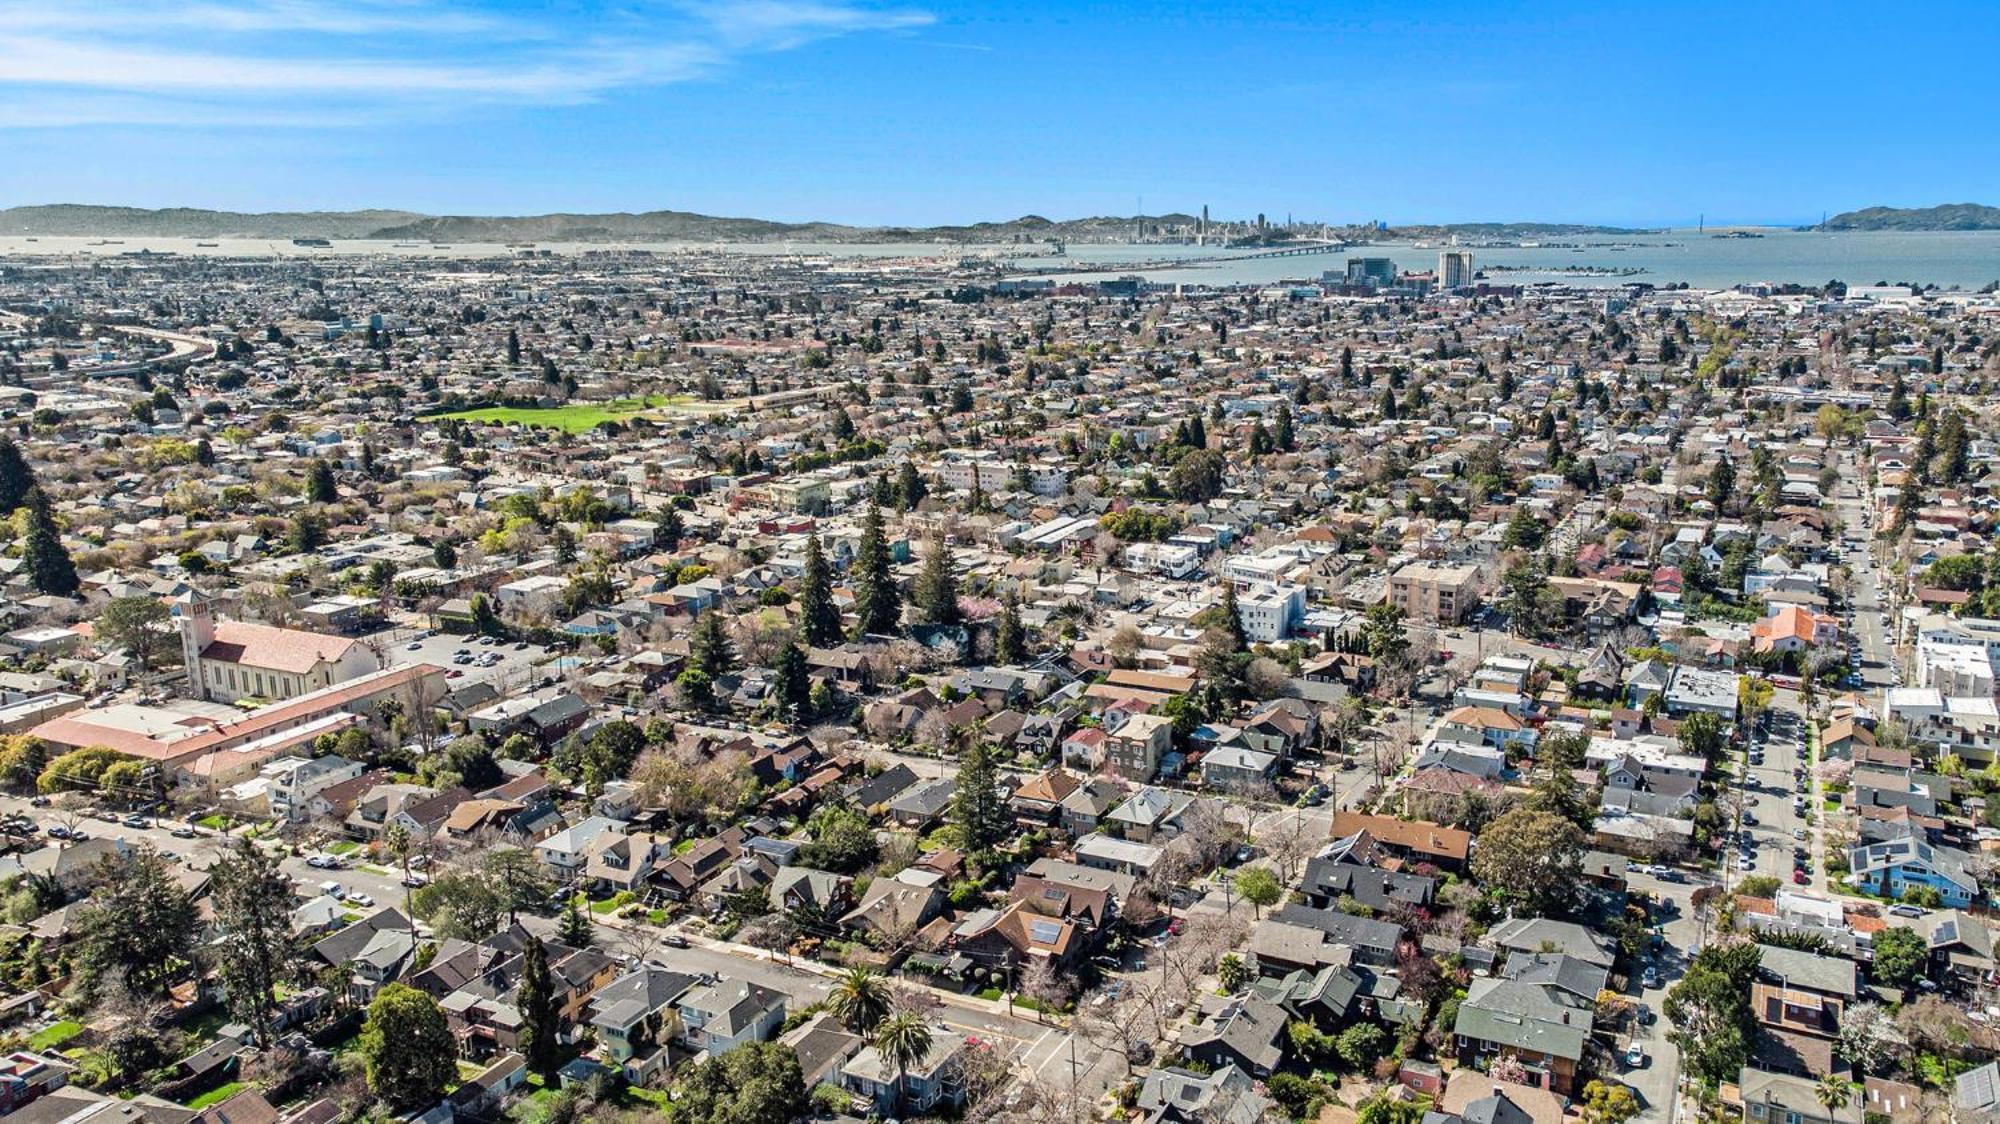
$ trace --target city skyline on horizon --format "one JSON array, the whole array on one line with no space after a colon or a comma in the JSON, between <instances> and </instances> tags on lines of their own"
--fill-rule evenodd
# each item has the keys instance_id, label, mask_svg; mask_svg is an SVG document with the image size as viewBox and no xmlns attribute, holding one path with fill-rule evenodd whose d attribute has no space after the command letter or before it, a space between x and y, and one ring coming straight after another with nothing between
<instances>
[{"instance_id":1,"label":"city skyline on horizon","mask_svg":"<svg viewBox=\"0 0 2000 1124\"><path fill-rule=\"evenodd\" d=\"M633 6L571 0L553 9L520 0L216 0L192 6L121 0L62 8L4 0L0 13L0 142L16 155L0 173L0 201L272 211L389 208L456 216L660 210L868 226L918 226L1129 215L1143 196L1151 214L1210 206L1219 220L1289 212L1332 223L1547 222L1649 227L1813 224L1824 214L1877 205L1991 204L2000 169L1977 81L1997 37L1989 9L1962 2L1929 18L1855 30L1870 10L1854 5L1737 10L1706 1L1666 13L1642 5L1452 4L1419 14L1369 0L1329 13L1312 6L1209 2L1163 17L1130 3L999 12L975 4L844 0L700 0ZM1927 60L1888 90L1835 80L1901 56Z\"/></svg>"}]
</instances>

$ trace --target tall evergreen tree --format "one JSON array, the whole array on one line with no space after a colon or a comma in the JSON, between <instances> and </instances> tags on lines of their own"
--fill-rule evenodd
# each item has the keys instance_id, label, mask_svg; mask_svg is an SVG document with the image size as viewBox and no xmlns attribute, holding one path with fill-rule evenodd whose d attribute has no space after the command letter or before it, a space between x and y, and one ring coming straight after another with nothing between
<instances>
[{"instance_id":1,"label":"tall evergreen tree","mask_svg":"<svg viewBox=\"0 0 2000 1124\"><path fill-rule=\"evenodd\" d=\"M336 483L331 467L322 459L315 458L309 468L306 490L306 500L315 503L332 503L338 498Z\"/></svg>"},{"instance_id":2,"label":"tall evergreen tree","mask_svg":"<svg viewBox=\"0 0 2000 1124\"><path fill-rule=\"evenodd\" d=\"M734 671L739 665L735 650L722 621L722 613L712 607L697 618L690 637L689 667L700 671L712 680Z\"/></svg>"},{"instance_id":3,"label":"tall evergreen tree","mask_svg":"<svg viewBox=\"0 0 2000 1124\"><path fill-rule=\"evenodd\" d=\"M996 661L1003 664L1018 663L1027 656L1025 637L1017 599L1010 593L1003 601L996 627L994 655Z\"/></svg>"},{"instance_id":4,"label":"tall evergreen tree","mask_svg":"<svg viewBox=\"0 0 2000 1124\"><path fill-rule=\"evenodd\" d=\"M1956 408L1947 408L1939 426L1937 441L1938 451L1937 477L1942 484L1954 485L1963 481L1968 470L1968 435L1963 416Z\"/></svg>"},{"instance_id":5,"label":"tall evergreen tree","mask_svg":"<svg viewBox=\"0 0 2000 1124\"><path fill-rule=\"evenodd\" d=\"M1719 456L1716 463L1712 468L1706 481L1706 497L1719 511L1724 509L1734 494L1736 481L1736 473L1732 460L1724 454Z\"/></svg>"},{"instance_id":6,"label":"tall evergreen tree","mask_svg":"<svg viewBox=\"0 0 2000 1124\"><path fill-rule=\"evenodd\" d=\"M796 722L810 719L812 715L811 697L812 685L805 655L798 645L787 639L774 662L775 681L772 690L773 702L780 717Z\"/></svg>"},{"instance_id":7,"label":"tall evergreen tree","mask_svg":"<svg viewBox=\"0 0 2000 1124\"><path fill-rule=\"evenodd\" d=\"M0 437L0 515L10 514L24 504L28 493L38 485L35 476L12 436Z\"/></svg>"},{"instance_id":8,"label":"tall evergreen tree","mask_svg":"<svg viewBox=\"0 0 2000 1124\"><path fill-rule=\"evenodd\" d=\"M1281 452L1290 452L1296 449L1293 414L1289 403L1280 403L1276 417L1274 438L1277 450Z\"/></svg>"},{"instance_id":9,"label":"tall evergreen tree","mask_svg":"<svg viewBox=\"0 0 2000 1124\"><path fill-rule=\"evenodd\" d=\"M872 505L864 519L862 540L856 558L854 584L860 633L893 634L899 629L902 613L901 596L894 577L879 506Z\"/></svg>"},{"instance_id":10,"label":"tall evergreen tree","mask_svg":"<svg viewBox=\"0 0 2000 1124\"><path fill-rule=\"evenodd\" d=\"M559 942L571 948L582 949L590 947L593 942L594 936L591 922L579 906L577 896L570 896L565 911L559 922L557 936Z\"/></svg>"},{"instance_id":11,"label":"tall evergreen tree","mask_svg":"<svg viewBox=\"0 0 2000 1124\"><path fill-rule=\"evenodd\" d=\"M810 534L805 550L804 570L799 599L802 637L808 646L827 647L840 644L842 629L839 611L833 600L831 572L817 533Z\"/></svg>"},{"instance_id":12,"label":"tall evergreen tree","mask_svg":"<svg viewBox=\"0 0 2000 1124\"><path fill-rule=\"evenodd\" d=\"M655 544L662 549L670 551L677 549L685 532L683 519L678 509L670 505L663 509L655 519L654 540Z\"/></svg>"},{"instance_id":13,"label":"tall evergreen tree","mask_svg":"<svg viewBox=\"0 0 2000 1124\"><path fill-rule=\"evenodd\" d=\"M1907 527L1915 517L1918 511L1921 499L1922 485L1913 473L1906 475L1905 481L1899 489L1897 499L1893 510L1892 531L1899 533Z\"/></svg>"},{"instance_id":14,"label":"tall evergreen tree","mask_svg":"<svg viewBox=\"0 0 2000 1124\"><path fill-rule=\"evenodd\" d=\"M231 1013L251 1027L259 1044L271 1043L272 1020L277 1008L277 988L286 971L291 955L292 884L273 856L244 839L212 867L210 893L220 940L213 946L215 966L224 983Z\"/></svg>"},{"instance_id":15,"label":"tall evergreen tree","mask_svg":"<svg viewBox=\"0 0 2000 1124\"><path fill-rule=\"evenodd\" d=\"M990 851L1006 840L1011 833L1011 816L1007 805L1008 793L1003 784L991 751L982 740L973 739L961 758L956 784L952 797L952 821L959 830L966 854L978 854Z\"/></svg>"},{"instance_id":16,"label":"tall evergreen tree","mask_svg":"<svg viewBox=\"0 0 2000 1124\"><path fill-rule=\"evenodd\" d=\"M1187 445L1195 449L1206 449L1208 442L1205 423L1201 414L1198 409L1189 420Z\"/></svg>"},{"instance_id":17,"label":"tall evergreen tree","mask_svg":"<svg viewBox=\"0 0 2000 1124\"><path fill-rule=\"evenodd\" d=\"M559 1037L561 1020L559 1007L552 983L545 945L539 937L530 936L523 951L523 965L515 1005L522 1019L519 1037L519 1046L530 1070L542 1077L545 1083L553 1083L561 1060Z\"/></svg>"},{"instance_id":18,"label":"tall evergreen tree","mask_svg":"<svg viewBox=\"0 0 2000 1124\"><path fill-rule=\"evenodd\" d=\"M900 510L907 512L915 509L927 495L927 488L912 462L905 460L899 468L896 486L897 502Z\"/></svg>"},{"instance_id":19,"label":"tall evergreen tree","mask_svg":"<svg viewBox=\"0 0 2000 1124\"><path fill-rule=\"evenodd\" d=\"M927 624L954 625L960 623L962 616L958 604L958 585L948 546L941 535L934 539L914 591L914 602Z\"/></svg>"},{"instance_id":20,"label":"tall evergreen tree","mask_svg":"<svg viewBox=\"0 0 2000 1124\"><path fill-rule=\"evenodd\" d=\"M1274 443L1271 435L1260 419L1253 426L1248 445L1248 451L1253 457L1267 454L1274 450Z\"/></svg>"},{"instance_id":21,"label":"tall evergreen tree","mask_svg":"<svg viewBox=\"0 0 2000 1124\"><path fill-rule=\"evenodd\" d=\"M59 531L46 496L37 487L30 489L24 501L29 510L29 518L23 548L23 556L27 565L31 586L42 594L67 597L77 594L80 584L72 558L60 539Z\"/></svg>"},{"instance_id":22,"label":"tall evergreen tree","mask_svg":"<svg viewBox=\"0 0 2000 1124\"><path fill-rule=\"evenodd\" d=\"M1248 642L1241 620L1236 590L1233 582L1225 580L1220 608L1224 619L1217 625L1228 636L1230 651L1239 653L1247 650Z\"/></svg>"}]
</instances>

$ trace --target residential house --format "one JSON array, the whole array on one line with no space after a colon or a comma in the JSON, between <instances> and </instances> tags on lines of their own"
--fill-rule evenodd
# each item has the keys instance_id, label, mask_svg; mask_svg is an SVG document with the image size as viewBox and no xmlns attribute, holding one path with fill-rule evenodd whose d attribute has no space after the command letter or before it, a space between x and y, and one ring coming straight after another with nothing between
<instances>
[{"instance_id":1,"label":"residential house","mask_svg":"<svg viewBox=\"0 0 2000 1124\"><path fill-rule=\"evenodd\" d=\"M1566 1097L1577 1094L1576 1077L1594 1025L1594 998L1582 999L1554 983L1474 977L1459 1007L1453 1032L1461 1064L1486 1067L1494 1056L1507 1055L1518 1060L1530 1076L1530 1083Z\"/></svg>"},{"instance_id":2,"label":"residential house","mask_svg":"<svg viewBox=\"0 0 2000 1124\"><path fill-rule=\"evenodd\" d=\"M1280 1004L1252 995L1247 997L1223 999L1199 1022L1182 1032L1181 1046L1191 1060L1216 1069L1233 1065L1257 1078L1269 1078L1283 1061L1288 1013Z\"/></svg>"},{"instance_id":3,"label":"residential house","mask_svg":"<svg viewBox=\"0 0 2000 1124\"><path fill-rule=\"evenodd\" d=\"M690 1047L717 1056L739 1045L767 1040L775 1036L786 1015L785 993L742 980L720 979L698 984L685 992L676 1001L684 1042Z\"/></svg>"},{"instance_id":4,"label":"residential house","mask_svg":"<svg viewBox=\"0 0 2000 1124\"><path fill-rule=\"evenodd\" d=\"M901 1069L870 1044L839 1068L843 1086L870 1104L872 1114L885 1118L930 1115L965 1104L966 1093L961 1056L967 1047L963 1036L942 1025L931 1028L931 1047L924 1057Z\"/></svg>"},{"instance_id":5,"label":"residential house","mask_svg":"<svg viewBox=\"0 0 2000 1124\"><path fill-rule=\"evenodd\" d=\"M1163 843L1179 835L1183 826L1183 818L1197 799L1187 792L1148 785L1139 789L1102 819L1100 826L1114 832L1121 838L1142 843Z\"/></svg>"},{"instance_id":6,"label":"residential house","mask_svg":"<svg viewBox=\"0 0 2000 1124\"><path fill-rule=\"evenodd\" d=\"M1883 896L1900 899L1910 887L1927 887L1937 893L1942 904L1949 908L1964 909L1972 905L1979 894L1978 880L1967 870L1967 856L1962 852L1912 837L1858 845L1850 850L1850 868L1855 886Z\"/></svg>"},{"instance_id":7,"label":"residential house","mask_svg":"<svg viewBox=\"0 0 2000 1124\"><path fill-rule=\"evenodd\" d=\"M1107 767L1126 779L1142 782L1152 780L1171 749L1172 720L1160 714L1134 714L1109 734L1105 743Z\"/></svg>"},{"instance_id":8,"label":"residential house","mask_svg":"<svg viewBox=\"0 0 2000 1124\"><path fill-rule=\"evenodd\" d=\"M686 992L702 983L699 977L649 963L642 963L596 992L589 1004L589 1024L598 1037L603 1058L633 1083L645 1083L668 1068L671 1044L668 1038L675 1004Z\"/></svg>"},{"instance_id":9,"label":"residential house","mask_svg":"<svg viewBox=\"0 0 2000 1124\"><path fill-rule=\"evenodd\" d=\"M1052 768L1022 782L1009 798L1009 807L1022 828L1048 827L1057 823L1061 814L1063 801L1080 788L1083 781L1060 768Z\"/></svg>"}]
</instances>

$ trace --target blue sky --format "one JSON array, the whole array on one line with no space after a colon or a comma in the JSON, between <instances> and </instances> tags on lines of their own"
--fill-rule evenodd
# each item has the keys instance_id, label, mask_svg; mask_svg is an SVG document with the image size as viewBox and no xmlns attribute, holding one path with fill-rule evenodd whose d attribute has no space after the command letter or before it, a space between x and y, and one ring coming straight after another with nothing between
<instances>
[{"instance_id":1,"label":"blue sky","mask_svg":"<svg viewBox=\"0 0 2000 1124\"><path fill-rule=\"evenodd\" d=\"M2000 13L1991 0L1934 2L1917 9L1835 3L1377 3L963 3L946 0L477 0L0 0L0 205L57 201L259 209L394 207L450 214L672 209L778 218L917 224L1012 218L1174 210L1397 222L1531 219L1631 223L1817 220L1819 213L1878 203L2000 202L2000 125L1988 79L2000 40Z\"/></svg>"}]
</instances>

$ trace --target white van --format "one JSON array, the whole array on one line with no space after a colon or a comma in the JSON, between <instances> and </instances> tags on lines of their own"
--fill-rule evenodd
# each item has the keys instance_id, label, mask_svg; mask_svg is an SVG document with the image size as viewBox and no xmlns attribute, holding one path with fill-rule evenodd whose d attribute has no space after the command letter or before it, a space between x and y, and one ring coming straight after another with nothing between
<instances>
[{"instance_id":1,"label":"white van","mask_svg":"<svg viewBox=\"0 0 2000 1124\"><path fill-rule=\"evenodd\" d=\"M342 895L342 888L339 882L333 881L321 882L318 888L321 894L339 899Z\"/></svg>"}]
</instances>

